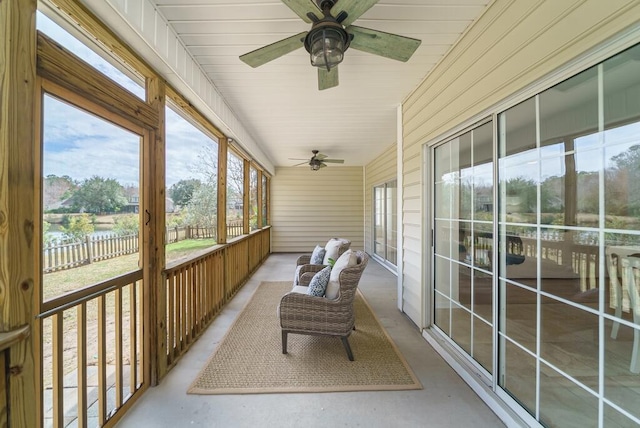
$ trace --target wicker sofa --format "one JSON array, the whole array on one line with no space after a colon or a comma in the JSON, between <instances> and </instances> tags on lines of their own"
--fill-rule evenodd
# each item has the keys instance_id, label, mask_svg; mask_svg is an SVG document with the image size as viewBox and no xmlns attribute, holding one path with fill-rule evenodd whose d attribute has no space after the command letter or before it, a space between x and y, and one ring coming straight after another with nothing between
<instances>
[{"instance_id":1,"label":"wicker sofa","mask_svg":"<svg viewBox=\"0 0 640 428\"><path fill-rule=\"evenodd\" d=\"M343 269L339 276L339 296L334 300L323 297L312 296L293 291L286 294L281 299L278 310L282 332L282 348L283 354L287 354L287 337L288 333L311 335L326 335L340 337L347 353L349 360L355 360L348 341L349 336L354 329L355 319L353 304L358 283L370 257L363 251L356 251L357 264ZM299 286L307 286L312 275L302 275Z\"/></svg>"}]
</instances>

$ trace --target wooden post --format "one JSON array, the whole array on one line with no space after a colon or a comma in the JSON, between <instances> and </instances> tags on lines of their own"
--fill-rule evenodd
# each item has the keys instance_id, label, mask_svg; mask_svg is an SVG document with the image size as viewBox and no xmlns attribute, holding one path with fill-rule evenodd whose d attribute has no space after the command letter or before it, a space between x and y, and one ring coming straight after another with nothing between
<instances>
[{"instance_id":1,"label":"wooden post","mask_svg":"<svg viewBox=\"0 0 640 428\"><path fill-rule=\"evenodd\" d=\"M85 243L87 250L87 254L88 264L94 263L93 262L93 254L92 250L91 239L89 235L86 235L85 238Z\"/></svg>"},{"instance_id":2,"label":"wooden post","mask_svg":"<svg viewBox=\"0 0 640 428\"><path fill-rule=\"evenodd\" d=\"M226 210L227 188L226 184L227 180L228 142L227 138L220 138L218 144L218 190L217 213L217 244L225 244L227 241L227 226L226 228L227 219Z\"/></svg>"},{"instance_id":3,"label":"wooden post","mask_svg":"<svg viewBox=\"0 0 640 428\"><path fill-rule=\"evenodd\" d=\"M250 234L250 169L251 168L250 161L246 159L243 159L243 234Z\"/></svg>"},{"instance_id":4,"label":"wooden post","mask_svg":"<svg viewBox=\"0 0 640 428\"><path fill-rule=\"evenodd\" d=\"M261 229L263 226L263 213L262 209L263 201L263 196L262 192L263 188L262 183L263 178L263 174L262 170L258 169L257 172L257 229Z\"/></svg>"},{"instance_id":5,"label":"wooden post","mask_svg":"<svg viewBox=\"0 0 640 428\"><path fill-rule=\"evenodd\" d=\"M35 142L34 117L36 94L36 51L35 24L36 0L2 0L0 4L0 333L11 331L22 326L33 328L35 299L34 295L36 250L40 248L35 232ZM7 400L8 408L8 426L19 427L34 427L38 425L36 392L34 344L32 335L10 346L7 354L9 369Z\"/></svg>"},{"instance_id":6,"label":"wooden post","mask_svg":"<svg viewBox=\"0 0 640 428\"><path fill-rule=\"evenodd\" d=\"M143 249L150 254L150 266L149 276L145 276L150 287L148 295L150 299L150 318L151 334L149 359L150 363L151 385L155 385L167 373L167 311L166 307L167 297L167 288L162 274L165 264L165 236L166 214L165 171L165 97L166 87L164 81L157 77L149 77L146 84L147 101L158 115L158 123L148 148L148 158L152 161L148 164L149 174L144 176L149 180L142 187L148 189L148 197L144 199L150 213L149 243Z\"/></svg>"}]
</instances>

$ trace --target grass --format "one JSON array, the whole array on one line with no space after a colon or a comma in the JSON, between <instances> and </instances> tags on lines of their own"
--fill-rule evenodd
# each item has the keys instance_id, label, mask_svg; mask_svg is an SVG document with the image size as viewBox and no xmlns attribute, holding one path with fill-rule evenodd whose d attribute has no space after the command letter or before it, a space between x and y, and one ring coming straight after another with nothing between
<instances>
[{"instance_id":1,"label":"grass","mask_svg":"<svg viewBox=\"0 0 640 428\"><path fill-rule=\"evenodd\" d=\"M43 296L46 301L84 287L98 283L139 268L139 252L66 270L45 274L43 278ZM63 362L65 375L71 372L77 368L77 310L75 306L63 311ZM186 240L166 245L166 260L174 260L215 245L215 239L201 239L197 240ZM87 343L88 365L97 364L97 301L94 299L87 303ZM52 329L51 318L44 318L43 323L43 354L44 370L43 377L46 386L50 386L52 379ZM115 294L111 292L106 295L106 323L108 340L107 351L107 361L112 362L115 357L114 350L115 346ZM130 285L123 288L123 345L126 350L129 346L129 291ZM129 364L127 351L124 356L125 364ZM138 299L138 305L142 303Z\"/></svg>"},{"instance_id":2,"label":"grass","mask_svg":"<svg viewBox=\"0 0 640 428\"><path fill-rule=\"evenodd\" d=\"M166 247L166 260L171 261L179 259L188 255L194 252L208 248L216 244L216 240L212 238L205 239L198 239L184 240L169 244Z\"/></svg>"}]
</instances>

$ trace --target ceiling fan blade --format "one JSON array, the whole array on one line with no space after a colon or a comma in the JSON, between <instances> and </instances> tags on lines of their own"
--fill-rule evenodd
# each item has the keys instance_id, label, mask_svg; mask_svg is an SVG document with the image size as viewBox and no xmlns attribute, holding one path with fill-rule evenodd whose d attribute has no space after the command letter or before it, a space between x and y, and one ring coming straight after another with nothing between
<instances>
[{"instance_id":1,"label":"ceiling fan blade","mask_svg":"<svg viewBox=\"0 0 640 428\"><path fill-rule=\"evenodd\" d=\"M340 0L332 7L331 12L332 16L337 17L342 11L346 11L348 15L346 19L342 21L342 25L347 26L352 23L380 0Z\"/></svg>"},{"instance_id":2,"label":"ceiling fan blade","mask_svg":"<svg viewBox=\"0 0 640 428\"><path fill-rule=\"evenodd\" d=\"M300 166L301 165L308 164L308 160L306 160L303 162L292 165L292 167Z\"/></svg>"},{"instance_id":3,"label":"ceiling fan blade","mask_svg":"<svg viewBox=\"0 0 640 428\"><path fill-rule=\"evenodd\" d=\"M323 168L328 166L327 165L323 163L320 163L319 168Z\"/></svg>"},{"instance_id":4,"label":"ceiling fan blade","mask_svg":"<svg viewBox=\"0 0 640 428\"><path fill-rule=\"evenodd\" d=\"M318 153L314 155L315 158L319 160L323 160L328 157L327 155L320 153Z\"/></svg>"},{"instance_id":5,"label":"ceiling fan blade","mask_svg":"<svg viewBox=\"0 0 640 428\"><path fill-rule=\"evenodd\" d=\"M312 13L319 19L323 17L322 11L318 7L312 0L281 0L287 6L294 12L302 19L308 23L314 22L307 16L308 13Z\"/></svg>"},{"instance_id":6,"label":"ceiling fan blade","mask_svg":"<svg viewBox=\"0 0 640 428\"><path fill-rule=\"evenodd\" d=\"M338 86L339 82L338 72L338 68L337 66L328 71L326 69L318 68L318 89L323 90Z\"/></svg>"},{"instance_id":7,"label":"ceiling fan blade","mask_svg":"<svg viewBox=\"0 0 640 428\"><path fill-rule=\"evenodd\" d=\"M404 62L408 61L416 50L421 45L421 40L406 37L398 35L356 26L352 26L346 27L346 31L354 36L350 44L351 48L373 54Z\"/></svg>"},{"instance_id":8,"label":"ceiling fan blade","mask_svg":"<svg viewBox=\"0 0 640 428\"><path fill-rule=\"evenodd\" d=\"M344 163L344 160L338 159L323 159L322 162L329 163L340 163L340 164Z\"/></svg>"},{"instance_id":9,"label":"ceiling fan blade","mask_svg":"<svg viewBox=\"0 0 640 428\"><path fill-rule=\"evenodd\" d=\"M308 32L303 32L276 42L258 49L245 54L239 57L242 61L254 68L265 64L293 51L303 46L305 37Z\"/></svg>"}]
</instances>

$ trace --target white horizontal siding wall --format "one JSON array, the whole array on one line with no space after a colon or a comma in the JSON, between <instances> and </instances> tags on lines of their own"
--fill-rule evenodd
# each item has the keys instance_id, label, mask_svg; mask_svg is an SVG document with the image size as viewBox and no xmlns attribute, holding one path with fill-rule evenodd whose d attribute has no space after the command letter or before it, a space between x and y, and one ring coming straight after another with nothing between
<instances>
[{"instance_id":1,"label":"white horizontal siding wall","mask_svg":"<svg viewBox=\"0 0 640 428\"><path fill-rule=\"evenodd\" d=\"M440 136L491 112L491 107L546 76L603 42L640 21L640 1L636 0L495 0L423 82L403 103L403 174L404 310L417 323L421 325L423 282L423 247L423 189L422 148L425 143L432 142Z\"/></svg>"},{"instance_id":2,"label":"white horizontal siding wall","mask_svg":"<svg viewBox=\"0 0 640 428\"><path fill-rule=\"evenodd\" d=\"M374 253L373 242L373 187L395 179L397 178L397 148L395 144L384 151L381 155L365 166L365 182L364 191L365 225L364 236L365 242L364 246L366 251L370 254Z\"/></svg>"},{"instance_id":3,"label":"white horizontal siding wall","mask_svg":"<svg viewBox=\"0 0 640 428\"><path fill-rule=\"evenodd\" d=\"M363 167L342 167L333 165L318 171L312 171L306 167L290 167L276 168L276 173L271 180L271 200L272 252L311 252L316 244L323 244L332 237L339 237L351 240L351 249L364 249L364 220Z\"/></svg>"}]
</instances>

